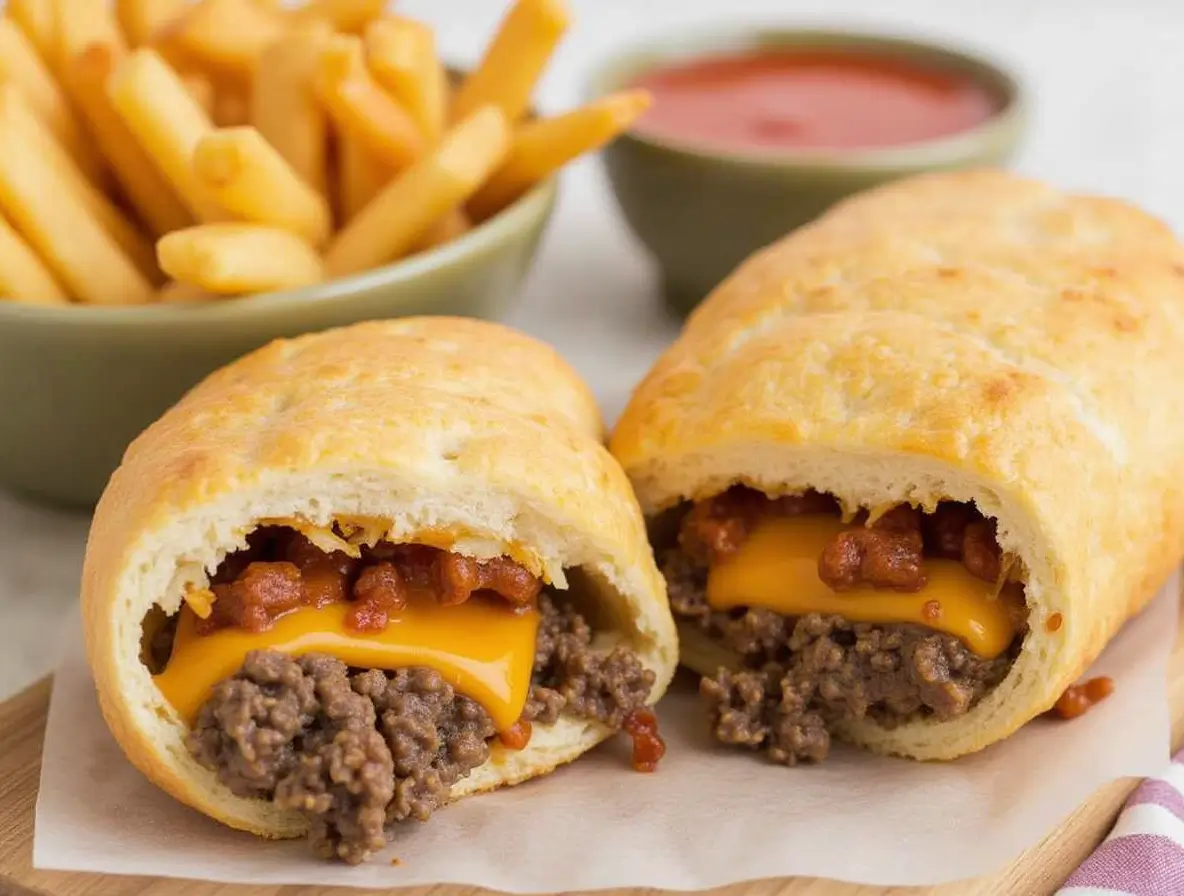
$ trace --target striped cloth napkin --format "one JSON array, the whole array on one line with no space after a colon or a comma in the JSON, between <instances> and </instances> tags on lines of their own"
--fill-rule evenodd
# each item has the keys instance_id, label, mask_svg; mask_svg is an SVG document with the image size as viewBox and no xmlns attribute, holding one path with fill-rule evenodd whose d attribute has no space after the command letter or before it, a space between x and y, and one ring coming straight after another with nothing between
<instances>
[{"instance_id":1,"label":"striped cloth napkin","mask_svg":"<svg viewBox=\"0 0 1184 896\"><path fill-rule=\"evenodd\" d=\"M1180 751L1160 776L1143 781L1127 801L1114 828L1105 840L1057 892L1057 896L1184 896L1184 751Z\"/></svg>"}]
</instances>

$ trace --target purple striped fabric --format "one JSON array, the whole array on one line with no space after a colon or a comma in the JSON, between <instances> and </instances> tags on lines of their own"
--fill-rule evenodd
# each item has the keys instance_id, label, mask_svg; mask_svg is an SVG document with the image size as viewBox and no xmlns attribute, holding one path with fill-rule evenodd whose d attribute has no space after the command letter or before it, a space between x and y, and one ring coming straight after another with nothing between
<instances>
[{"instance_id":1,"label":"purple striped fabric","mask_svg":"<svg viewBox=\"0 0 1184 896\"><path fill-rule=\"evenodd\" d=\"M1181 751L1160 777L1144 780L1128 799L1114 828L1106 839L1057 892L1057 896L1184 896L1184 751Z\"/></svg>"},{"instance_id":2,"label":"purple striped fabric","mask_svg":"<svg viewBox=\"0 0 1184 896\"><path fill-rule=\"evenodd\" d=\"M1145 780L1130 797L1126 805L1131 808L1136 805L1149 804L1158 805L1170 811L1178 818L1184 820L1184 795L1170 782L1158 778ZM1184 751L1176 756L1176 762L1184 762Z\"/></svg>"}]
</instances>

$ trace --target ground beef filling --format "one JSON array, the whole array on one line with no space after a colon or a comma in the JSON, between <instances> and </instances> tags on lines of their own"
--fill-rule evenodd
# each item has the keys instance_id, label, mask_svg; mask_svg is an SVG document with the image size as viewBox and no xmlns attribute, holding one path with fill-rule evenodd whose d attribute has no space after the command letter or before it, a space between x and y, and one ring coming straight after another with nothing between
<instances>
[{"instance_id":1,"label":"ground beef filling","mask_svg":"<svg viewBox=\"0 0 1184 896\"><path fill-rule=\"evenodd\" d=\"M422 821L447 800L452 785L489 759L491 742L498 734L482 706L457 692L435 671L421 667L389 671L352 669L330 656L312 654L297 658L266 650L250 653L237 673L218 684L200 711L187 743L191 754L238 796L271 800L279 807L301 811L310 821L309 840L318 854L356 863L384 846L397 823L410 819ZM627 731L652 752L644 707L656 680L631 649L619 646L608 652L592 648L593 631L580 614L535 585L529 599L540 613L532 686L521 720L504 742L522 748L529 740L531 723L552 723L565 713ZM388 567L403 581L453 583L437 592L449 603L466 591L506 589L522 596L532 589L507 564L494 571L438 559L447 552L419 553L423 561L417 573L391 561L408 556L378 546L345 574L333 593L354 594L354 601L392 613L402 606L388 596L372 600L374 589L400 590ZM303 575L329 565L272 560L255 545L256 556L219 570L214 582L237 590L217 627L242 619L269 628L282 607L308 605L310 589L300 577L301 600L275 597L292 577L289 572L258 571L260 566L289 563ZM293 543L308 553L299 536L283 535L278 541L287 552ZM340 570L343 562L320 551Z\"/></svg>"},{"instance_id":2,"label":"ground beef filling","mask_svg":"<svg viewBox=\"0 0 1184 896\"><path fill-rule=\"evenodd\" d=\"M429 593L441 605L463 604L475 592L493 593L516 607L531 607L541 590L541 581L522 565L505 556L478 560L426 545L381 543L359 548L360 557L351 557L341 551L323 551L299 533L284 527L262 527L250 535L247 548L227 557L213 576L210 589L214 599L210 616L200 621L198 632L203 635L231 625L254 633L270 629L279 616L303 606L320 607L347 600L351 605L345 624L359 632L381 632L391 616L406 605L410 592Z\"/></svg>"},{"instance_id":3,"label":"ground beef filling","mask_svg":"<svg viewBox=\"0 0 1184 896\"><path fill-rule=\"evenodd\" d=\"M1005 653L989 661L976 655L955 637L915 625L852 623L839 616L812 614L792 618L764 609L713 610L706 601L708 565L737 551L755 524L764 516L840 512L833 498L815 493L776 499L739 487L693 506L681 521L677 545L664 552L662 564L674 613L738 655L742 667L704 678L699 689L708 704L714 735L722 742L763 750L772 760L789 765L825 759L830 748L830 732L842 722L869 717L888 728L919 714L947 720L965 713L1007 674L1023 636ZM906 506L894 508L870 525L845 531L829 542L819 559L819 577L837 592L864 585L913 593L925 586L924 558L937 557L960 560L973 575L996 583L1006 572L992 521L983 518L972 505L945 502L931 515Z\"/></svg>"}]
</instances>

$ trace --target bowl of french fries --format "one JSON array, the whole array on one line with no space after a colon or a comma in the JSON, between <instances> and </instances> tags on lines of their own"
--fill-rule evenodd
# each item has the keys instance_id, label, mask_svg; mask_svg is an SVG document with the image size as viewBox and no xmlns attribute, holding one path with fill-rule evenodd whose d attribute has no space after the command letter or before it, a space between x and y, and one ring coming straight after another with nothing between
<instances>
[{"instance_id":1,"label":"bowl of french fries","mask_svg":"<svg viewBox=\"0 0 1184 896\"><path fill-rule=\"evenodd\" d=\"M93 503L133 436L210 371L275 338L371 319L424 313L498 317L512 301L552 210L557 172L569 161L609 143L647 108L649 95L630 89L556 116L535 114L533 92L571 21L565 0L517 0L510 5L478 64L463 72L440 59L431 25L386 11L386 0L308 0L297 7L257 0L11 0L0 27L0 487L59 504Z\"/></svg>"}]
</instances>

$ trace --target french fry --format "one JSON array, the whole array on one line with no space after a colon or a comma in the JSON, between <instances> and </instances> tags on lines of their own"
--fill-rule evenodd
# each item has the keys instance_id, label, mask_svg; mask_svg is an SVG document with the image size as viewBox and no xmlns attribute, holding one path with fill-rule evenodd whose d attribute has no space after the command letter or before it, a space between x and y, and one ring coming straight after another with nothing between
<instances>
[{"instance_id":1,"label":"french fry","mask_svg":"<svg viewBox=\"0 0 1184 896\"><path fill-rule=\"evenodd\" d=\"M156 301L163 303L179 303L206 302L226 298L210 292L194 284L177 281L169 281L155 295Z\"/></svg>"},{"instance_id":2,"label":"french fry","mask_svg":"<svg viewBox=\"0 0 1184 896\"><path fill-rule=\"evenodd\" d=\"M499 108L491 105L480 109L453 128L429 154L397 176L336 235L329 245L325 257L326 270L332 276L347 275L391 261L406 252L440 218L466 201L505 158L510 142L509 125Z\"/></svg>"},{"instance_id":3,"label":"french fry","mask_svg":"<svg viewBox=\"0 0 1184 896\"><path fill-rule=\"evenodd\" d=\"M365 145L347 135L340 135L337 144L337 180L335 200L339 224L344 225L366 206L391 179L394 173L392 168L376 158Z\"/></svg>"},{"instance_id":4,"label":"french fry","mask_svg":"<svg viewBox=\"0 0 1184 896\"><path fill-rule=\"evenodd\" d=\"M297 22L322 21L328 23L336 31L344 33L360 33L368 23L381 15L386 4L386 0L312 0L292 12L293 20Z\"/></svg>"},{"instance_id":5,"label":"french fry","mask_svg":"<svg viewBox=\"0 0 1184 896\"><path fill-rule=\"evenodd\" d=\"M450 242L472 229L472 222L465 212L459 208L455 208L430 227L410 250L409 254L414 254L425 251Z\"/></svg>"},{"instance_id":6,"label":"french fry","mask_svg":"<svg viewBox=\"0 0 1184 896\"><path fill-rule=\"evenodd\" d=\"M323 265L315 250L296 235L282 229L252 224L207 224L173 232L162 238L157 245L158 259L162 268L176 280L198 286L212 293L223 294L260 293L307 285L323 279Z\"/></svg>"},{"instance_id":7,"label":"french fry","mask_svg":"<svg viewBox=\"0 0 1184 896\"><path fill-rule=\"evenodd\" d=\"M528 109L534 88L570 22L570 15L564 0L517 0L502 22L477 69L470 73L458 90L453 100L451 115L453 122L465 118L480 106L490 103L497 105L511 124L516 123Z\"/></svg>"},{"instance_id":8,"label":"french fry","mask_svg":"<svg viewBox=\"0 0 1184 896\"><path fill-rule=\"evenodd\" d=\"M13 22L7 19L0 19L0 82L12 83L20 87L34 109L91 180L102 183L103 163L89 143L71 109L66 97L31 42Z\"/></svg>"},{"instance_id":9,"label":"french fry","mask_svg":"<svg viewBox=\"0 0 1184 896\"><path fill-rule=\"evenodd\" d=\"M35 145L23 139L17 129L0 127L0 208L74 297L97 304L138 304L151 300L152 287L75 192L63 183Z\"/></svg>"},{"instance_id":10,"label":"french fry","mask_svg":"<svg viewBox=\"0 0 1184 896\"><path fill-rule=\"evenodd\" d=\"M55 70L60 72L73 57L93 44L100 44L122 50L126 50L126 42L116 18L114 8L105 0L54 0L57 28L57 44Z\"/></svg>"},{"instance_id":11,"label":"french fry","mask_svg":"<svg viewBox=\"0 0 1184 896\"><path fill-rule=\"evenodd\" d=\"M107 91L112 104L129 130L192 213L201 221L224 220L227 216L196 176L191 163L193 150L201 138L214 129L210 119L186 89L183 81L152 49L142 48L129 54L118 63L107 82Z\"/></svg>"},{"instance_id":12,"label":"french fry","mask_svg":"<svg viewBox=\"0 0 1184 896\"><path fill-rule=\"evenodd\" d=\"M233 127L248 124L250 120L251 110L251 101L246 90L225 84L221 89L215 91L213 104L212 119L215 125L219 127Z\"/></svg>"},{"instance_id":13,"label":"french fry","mask_svg":"<svg viewBox=\"0 0 1184 896\"><path fill-rule=\"evenodd\" d=\"M423 135L407 111L378 85L366 66L361 40L356 36L332 35L322 51L314 84L318 95L330 116L343 132L367 146L376 157L397 169L408 165L421 155L426 145Z\"/></svg>"},{"instance_id":14,"label":"french fry","mask_svg":"<svg viewBox=\"0 0 1184 896\"><path fill-rule=\"evenodd\" d=\"M545 179L577 156L600 148L629 127L652 103L652 96L644 90L623 90L558 117L529 122L521 126L515 133L507 160L468 203L467 210L477 220L484 220L511 203L533 185Z\"/></svg>"},{"instance_id":15,"label":"french fry","mask_svg":"<svg viewBox=\"0 0 1184 896\"><path fill-rule=\"evenodd\" d=\"M447 116L448 84L447 73L437 54L434 33L427 25L410 19L390 17L373 21L367 26L364 39L368 65L376 81L408 111L429 144L434 144L443 133Z\"/></svg>"},{"instance_id":16,"label":"french fry","mask_svg":"<svg viewBox=\"0 0 1184 896\"><path fill-rule=\"evenodd\" d=\"M9 16L19 27L34 47L45 66L52 67L56 58L57 42L57 30L54 0L9 0L7 7Z\"/></svg>"},{"instance_id":17,"label":"french fry","mask_svg":"<svg viewBox=\"0 0 1184 896\"><path fill-rule=\"evenodd\" d=\"M117 19L130 46L134 48L149 44L163 27L179 19L189 6L186 0L115 0L115 8Z\"/></svg>"},{"instance_id":18,"label":"french fry","mask_svg":"<svg viewBox=\"0 0 1184 896\"><path fill-rule=\"evenodd\" d=\"M77 107L87 123L98 147L108 162L125 194L140 217L155 236L194 224L194 219L156 165L135 139L109 99L105 85L118 60L110 48L96 45L79 54L63 72L64 81Z\"/></svg>"},{"instance_id":19,"label":"french fry","mask_svg":"<svg viewBox=\"0 0 1184 896\"><path fill-rule=\"evenodd\" d=\"M262 52L285 32L284 17L249 0L204 0L190 8L178 24L175 39L184 53L225 75L248 80Z\"/></svg>"},{"instance_id":20,"label":"french fry","mask_svg":"<svg viewBox=\"0 0 1184 896\"><path fill-rule=\"evenodd\" d=\"M193 164L197 176L208 188L219 204L245 221L269 225L293 232L315 247L322 244L330 234L332 220L327 200L303 180L278 152L252 127L239 127L213 131L200 140L194 151Z\"/></svg>"},{"instance_id":21,"label":"french fry","mask_svg":"<svg viewBox=\"0 0 1184 896\"><path fill-rule=\"evenodd\" d=\"M27 36L10 19L0 19L0 77L3 81L17 84L27 94L39 113L51 120L67 115L69 111L68 103L58 87L49 67L39 56L35 46Z\"/></svg>"},{"instance_id":22,"label":"french fry","mask_svg":"<svg viewBox=\"0 0 1184 896\"><path fill-rule=\"evenodd\" d=\"M515 126L528 112L535 87L569 24L568 0L514 0L476 69L453 91L431 27L409 18L382 15L387 0L304 0L293 10L282 0L10 0L8 18L0 18L0 300L51 303L193 303L295 287L364 270L453 241L580 154L595 150L629 127L650 103L645 91L623 91L561 116ZM151 238L104 192L111 173Z\"/></svg>"},{"instance_id":23,"label":"french fry","mask_svg":"<svg viewBox=\"0 0 1184 896\"><path fill-rule=\"evenodd\" d=\"M69 304L69 296L34 252L8 221L0 217L0 301L8 300L32 304L53 305Z\"/></svg>"},{"instance_id":24,"label":"french fry","mask_svg":"<svg viewBox=\"0 0 1184 896\"><path fill-rule=\"evenodd\" d=\"M11 139L19 140L33 149L51 172L61 188L71 191L121 249L136 265L144 276L152 279L158 275L152 244L139 230L111 201L107 196L89 181L41 121L31 110L18 88L12 85L0 85L0 127L8 133Z\"/></svg>"},{"instance_id":25,"label":"french fry","mask_svg":"<svg viewBox=\"0 0 1184 896\"><path fill-rule=\"evenodd\" d=\"M216 97L215 87L212 81L204 75L196 72L190 72L179 75L189 93L195 101L212 119L214 113Z\"/></svg>"},{"instance_id":26,"label":"french fry","mask_svg":"<svg viewBox=\"0 0 1184 896\"><path fill-rule=\"evenodd\" d=\"M311 25L298 27L265 50L256 69L251 92L251 122L301 176L305 181L324 195L328 196L328 126L326 113L315 94L313 84L319 63L320 54L332 31L321 21Z\"/></svg>"},{"instance_id":27,"label":"french fry","mask_svg":"<svg viewBox=\"0 0 1184 896\"><path fill-rule=\"evenodd\" d=\"M181 41L186 18L185 13L159 27L152 35L150 39L138 48L152 48L171 68L178 72L198 71L202 69L202 63L187 50ZM185 10L193 8L186 2Z\"/></svg>"}]
</instances>

